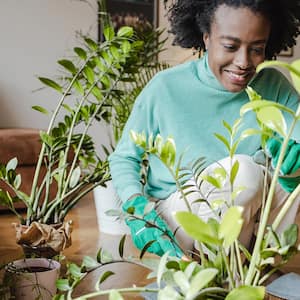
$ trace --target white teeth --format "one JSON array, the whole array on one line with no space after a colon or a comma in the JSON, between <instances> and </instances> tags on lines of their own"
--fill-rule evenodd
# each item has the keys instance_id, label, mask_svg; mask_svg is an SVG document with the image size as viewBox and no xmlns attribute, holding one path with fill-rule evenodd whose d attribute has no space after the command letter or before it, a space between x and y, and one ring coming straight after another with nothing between
<instances>
[{"instance_id":1,"label":"white teeth","mask_svg":"<svg viewBox=\"0 0 300 300\"><path fill-rule=\"evenodd\" d=\"M233 77L237 79L242 79L246 77L247 75L247 73L243 74L244 75L239 75L229 71L229 72L231 75Z\"/></svg>"}]
</instances>

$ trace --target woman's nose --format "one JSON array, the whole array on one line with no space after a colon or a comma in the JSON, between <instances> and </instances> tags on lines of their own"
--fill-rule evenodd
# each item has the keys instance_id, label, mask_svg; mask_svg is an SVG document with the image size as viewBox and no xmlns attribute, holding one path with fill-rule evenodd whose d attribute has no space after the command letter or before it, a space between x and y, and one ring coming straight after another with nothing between
<instances>
[{"instance_id":1,"label":"woman's nose","mask_svg":"<svg viewBox=\"0 0 300 300\"><path fill-rule=\"evenodd\" d=\"M241 69L246 69L250 67L251 65L251 60L248 51L243 49L240 49L236 54L234 60L234 64Z\"/></svg>"}]
</instances>

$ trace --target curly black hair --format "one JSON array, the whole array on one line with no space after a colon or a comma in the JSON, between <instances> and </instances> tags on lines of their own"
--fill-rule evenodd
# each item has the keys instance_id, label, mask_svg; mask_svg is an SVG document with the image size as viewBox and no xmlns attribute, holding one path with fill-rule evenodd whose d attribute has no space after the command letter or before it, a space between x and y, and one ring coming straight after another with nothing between
<instances>
[{"instance_id":1,"label":"curly black hair","mask_svg":"<svg viewBox=\"0 0 300 300\"><path fill-rule=\"evenodd\" d=\"M178 45L184 48L192 48L205 51L205 46L203 40L203 33L210 33L210 28L213 21L215 11L219 6L224 4L228 6L237 8L242 7L246 7L250 9L255 13L259 13L267 17L271 23L271 30L266 49L266 59L274 59L283 50L296 44L296 39L299 33L300 19L300 0L205 0L173 0L171 5L168 10L168 16L170 24L170 31L174 36L173 44Z\"/></svg>"}]
</instances>

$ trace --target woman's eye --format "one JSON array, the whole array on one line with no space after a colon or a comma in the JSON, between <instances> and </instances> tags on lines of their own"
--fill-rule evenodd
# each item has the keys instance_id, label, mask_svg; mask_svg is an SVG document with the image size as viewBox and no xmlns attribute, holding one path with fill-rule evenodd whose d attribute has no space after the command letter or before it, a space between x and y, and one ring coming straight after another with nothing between
<instances>
[{"instance_id":1,"label":"woman's eye","mask_svg":"<svg viewBox=\"0 0 300 300\"><path fill-rule=\"evenodd\" d=\"M232 51L236 50L236 46L228 44L224 44L223 47L227 50Z\"/></svg>"},{"instance_id":2,"label":"woman's eye","mask_svg":"<svg viewBox=\"0 0 300 300\"><path fill-rule=\"evenodd\" d=\"M260 54L264 54L264 50L265 52L264 48L252 48L252 51L257 54L262 55Z\"/></svg>"}]
</instances>

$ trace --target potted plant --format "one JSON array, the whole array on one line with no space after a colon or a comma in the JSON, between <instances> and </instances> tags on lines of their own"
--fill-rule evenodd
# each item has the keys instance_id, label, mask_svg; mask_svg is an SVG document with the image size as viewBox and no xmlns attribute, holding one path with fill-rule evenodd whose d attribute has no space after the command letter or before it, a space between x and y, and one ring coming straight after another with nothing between
<instances>
[{"instance_id":1,"label":"potted plant","mask_svg":"<svg viewBox=\"0 0 300 300\"><path fill-rule=\"evenodd\" d=\"M229 138L216 134L217 138L224 143L229 152L229 156L233 157L237 144L243 139L252 134L260 134L263 141L270 135L270 131L278 133L283 137L283 141L277 165L275 169L269 189L266 193L264 204L261 213L253 250L246 249L238 240L243 221L242 208L234 205L234 200L239 189L233 191L232 196L233 204L229 206L225 214L219 219L210 219L207 223L197 216L188 211L175 212L175 217L179 225L183 227L187 234L197 241L199 246L199 259L169 257L166 252L156 263L152 260L136 261L131 258L123 260L142 264L154 272L150 273L156 280L156 286L140 287L135 286L121 289L101 290L101 283L114 273L107 271L99 278L95 292L80 296L80 299L87 299L97 296L107 294L112 299L123 299L121 294L131 292L152 292L158 296L150 299L223 299L230 300L235 299L264 300L266 295L265 283L268 278L294 255L300 250L297 245L298 235L297 225L291 225L280 235L276 233L276 229L281 220L300 192L300 184L291 193L272 224L266 226L274 193L274 189L278 179L279 172L290 136L295 125L300 119L300 104L295 112L280 104L262 99L252 88L246 88L250 101L241 108L241 118L231 126L224 121L224 125L228 130ZM234 161L228 175L221 166L215 171L215 175L209 176L202 176L203 159L199 159L189 168L182 168L180 164L181 158L176 156L176 148L173 140L169 138L164 142L160 136L151 137L147 140L144 134L132 132L132 137L136 144L144 149L148 154L155 155L161 160L170 171L184 200L191 187L186 185L191 174L197 179L191 189L197 192L202 181L209 181L218 189L226 176L230 176L230 181L233 185L239 166L238 161ZM59 280L57 284L60 290L66 294L58 295L56 299L72 299L72 292L88 270L114 261L101 249L96 261L85 257L81 267L71 264L68 273L68 278ZM259 66L258 71L267 66L274 65L286 67L291 73L296 90L300 93L300 60L289 64L281 62L265 62ZM255 113L261 130L246 129L241 135L237 135L237 129L246 113ZM292 120L289 130L284 130L286 122L281 111L291 114ZM139 215L134 215L134 210L129 209L126 217L137 218L143 218ZM120 243L120 256L123 257L124 237ZM150 241L141 252L141 258L151 243ZM166 238L173 239L165 232ZM148 222L147 226L157 226ZM216 202L216 207L221 204Z\"/></svg>"},{"instance_id":2,"label":"potted plant","mask_svg":"<svg viewBox=\"0 0 300 300\"><path fill-rule=\"evenodd\" d=\"M111 26L107 26L104 30L104 39L100 44L88 37L82 37L82 47L74 47L74 59L63 59L58 61L64 72L62 77L56 80L43 77L39 78L42 83L56 91L59 95L55 109L50 114L44 107L36 106L32 107L38 111L50 116L48 130L40 132L41 148L37 163L31 191L29 195L20 190L21 176L16 172L17 158L13 158L5 165L0 165L0 179L6 183L9 189L0 191L0 203L12 211L18 217L20 224L16 225L17 233L17 242L25 248L35 249L38 255L52 256L60 252L71 244L70 234L72 230L72 225L70 221L66 222L65 218L72 207L98 185L104 185L109 180L110 176L106 160L101 160L95 150L93 139L89 136L88 131L94 121L108 121L112 110L112 100L123 93L121 84L133 81L136 71L133 67L143 46L143 42L134 37L132 27L121 27L116 34ZM26 207L26 215L19 213L14 207L14 203L21 200ZM55 189L55 194L50 193L51 189ZM48 251L45 255L44 250Z\"/></svg>"}]
</instances>

